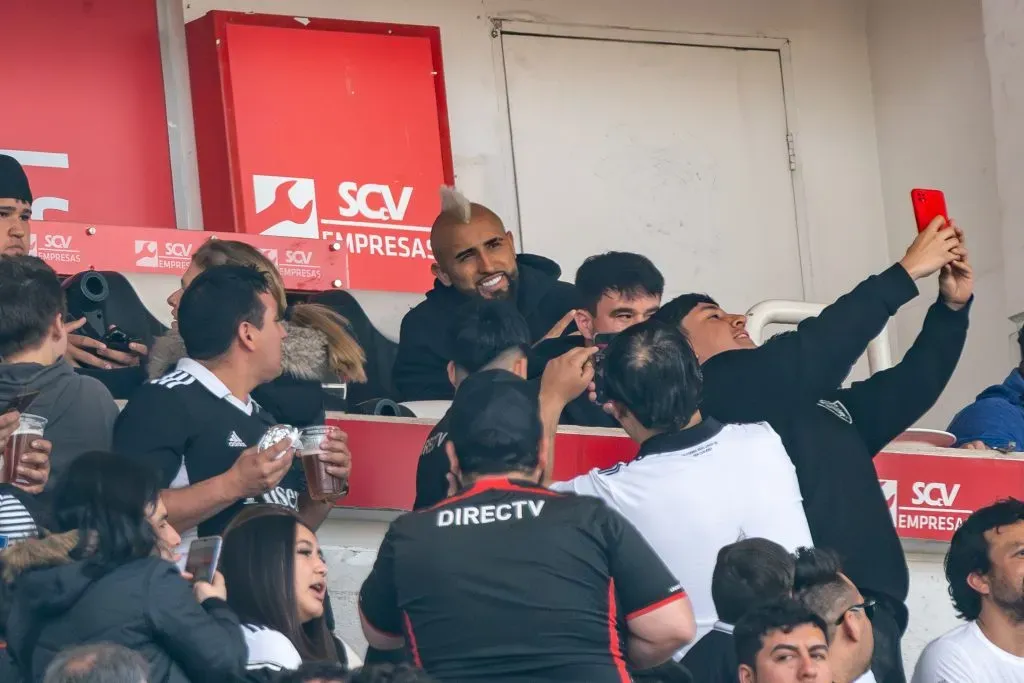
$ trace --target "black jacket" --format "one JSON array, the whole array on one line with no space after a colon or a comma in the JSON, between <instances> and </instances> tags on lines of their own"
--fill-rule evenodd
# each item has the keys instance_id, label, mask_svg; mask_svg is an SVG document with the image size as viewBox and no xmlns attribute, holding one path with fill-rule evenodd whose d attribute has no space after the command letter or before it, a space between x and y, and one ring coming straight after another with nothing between
<instances>
[{"instance_id":1,"label":"black jacket","mask_svg":"<svg viewBox=\"0 0 1024 683\"><path fill-rule=\"evenodd\" d=\"M717 624L714 628L694 644L683 657L682 663L691 673L695 681L702 683L739 683L738 671L739 665L733 635Z\"/></svg>"},{"instance_id":2,"label":"black jacket","mask_svg":"<svg viewBox=\"0 0 1024 683\"><path fill-rule=\"evenodd\" d=\"M1 555L5 589L4 599L10 602L6 630L9 653L27 682L41 681L49 662L64 648L91 643L107 642L122 645L140 653L149 662L151 683L193 683L231 681L243 676L247 660L246 644L238 619L223 600L209 599L199 606L190 587L173 565L156 557L133 561L101 576L93 576L84 563L71 560L68 554L78 541L76 532L18 544Z\"/></svg>"},{"instance_id":3,"label":"black jacket","mask_svg":"<svg viewBox=\"0 0 1024 683\"><path fill-rule=\"evenodd\" d=\"M904 606L909 582L905 558L871 459L894 438L916 422L937 400L955 369L967 335L969 306L955 312L939 301L930 308L919 335L900 364L844 389L838 388L868 344L902 305L916 296L918 288L899 264L867 279L816 316L801 323L796 331L775 337L756 349L729 351L713 357L703 364L703 412L724 422L767 421L779 433L796 468L807 518L816 545L836 550L842 558L845 572L863 593L889 600L905 630L907 614Z\"/></svg>"},{"instance_id":4,"label":"black jacket","mask_svg":"<svg viewBox=\"0 0 1024 683\"><path fill-rule=\"evenodd\" d=\"M454 392L447 375L447 364L451 358L449 347L449 327L459 307L469 300L467 296L435 280L433 289L427 293L425 300L408 312L402 321L398 353L392 378L403 401L452 399ZM539 340L567 313L575 307L577 297L574 285L557 280L562 271L553 261L539 256L522 254L517 257L519 277L516 294L516 306L528 323L533 341Z\"/></svg>"}]
</instances>

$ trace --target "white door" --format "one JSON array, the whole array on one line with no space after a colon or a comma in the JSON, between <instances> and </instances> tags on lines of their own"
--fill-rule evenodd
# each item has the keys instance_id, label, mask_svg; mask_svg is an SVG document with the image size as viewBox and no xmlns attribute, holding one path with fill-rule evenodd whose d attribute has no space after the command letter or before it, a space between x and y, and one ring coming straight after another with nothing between
<instances>
[{"instance_id":1,"label":"white door","mask_svg":"<svg viewBox=\"0 0 1024 683\"><path fill-rule=\"evenodd\" d=\"M523 250L553 258L563 267L563 279L571 280L585 257L610 250L635 251L649 256L666 276L666 298L688 291L708 292L729 310L741 311L766 298L804 299L779 52L773 51L511 34L502 37Z\"/></svg>"}]
</instances>

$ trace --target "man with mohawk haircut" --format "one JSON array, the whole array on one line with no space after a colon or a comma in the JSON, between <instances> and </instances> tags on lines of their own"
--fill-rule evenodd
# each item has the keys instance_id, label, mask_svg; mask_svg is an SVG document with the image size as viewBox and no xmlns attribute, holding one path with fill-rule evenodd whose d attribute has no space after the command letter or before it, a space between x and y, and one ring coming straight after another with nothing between
<instances>
[{"instance_id":1,"label":"man with mohawk haircut","mask_svg":"<svg viewBox=\"0 0 1024 683\"><path fill-rule=\"evenodd\" d=\"M407 313L402 322L398 353L393 372L396 385L403 401L452 399L454 391L447 374L447 364L451 359L449 327L461 305L472 299L507 299L513 303L526 320L534 343L546 337L560 335L571 322L576 304L576 292L573 285L558 280L562 270L555 262L540 256L516 253L513 235L493 211L482 205L471 202L454 188L442 187L441 192L441 210L431 227L431 246L436 263L430 267L436 279L425 300Z\"/></svg>"}]
</instances>

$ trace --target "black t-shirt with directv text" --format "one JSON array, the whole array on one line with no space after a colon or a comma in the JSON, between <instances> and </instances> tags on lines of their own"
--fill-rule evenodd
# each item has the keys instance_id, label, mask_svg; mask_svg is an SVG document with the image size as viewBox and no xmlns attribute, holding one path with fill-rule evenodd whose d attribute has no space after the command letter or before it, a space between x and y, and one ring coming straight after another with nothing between
<instances>
[{"instance_id":1,"label":"black t-shirt with directv text","mask_svg":"<svg viewBox=\"0 0 1024 683\"><path fill-rule=\"evenodd\" d=\"M499 682L504 683L607 683L631 681L625 661L627 620L684 597L685 593L657 555L629 522L597 498L560 494L527 482L491 477L427 510L409 513L393 522L380 548L377 560L360 593L360 608L365 619L379 632L404 637L416 663L445 683Z\"/></svg>"},{"instance_id":2,"label":"black t-shirt with directv text","mask_svg":"<svg viewBox=\"0 0 1024 683\"><path fill-rule=\"evenodd\" d=\"M142 458L159 470L163 488L178 488L208 480L229 470L243 450L257 444L269 427L275 424L274 417L251 400L246 404L233 397L220 380L202 365L190 359L184 359L167 374L140 387L122 411L115 425L114 450L127 456ZM305 489L305 478L298 460L275 489L255 498L240 500L198 526L198 536L219 535L246 504L265 503L298 510L299 497Z\"/></svg>"}]
</instances>

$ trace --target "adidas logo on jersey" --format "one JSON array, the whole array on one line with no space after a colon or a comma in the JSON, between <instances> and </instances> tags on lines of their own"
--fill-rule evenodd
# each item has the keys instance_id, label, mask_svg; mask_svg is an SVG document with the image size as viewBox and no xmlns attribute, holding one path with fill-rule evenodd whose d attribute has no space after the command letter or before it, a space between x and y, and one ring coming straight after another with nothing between
<instances>
[{"instance_id":1,"label":"adidas logo on jersey","mask_svg":"<svg viewBox=\"0 0 1024 683\"><path fill-rule=\"evenodd\" d=\"M184 371L176 370L150 382L153 384L161 385L167 388L173 388L179 386L186 386L191 384L197 380L194 376Z\"/></svg>"},{"instance_id":2,"label":"adidas logo on jersey","mask_svg":"<svg viewBox=\"0 0 1024 683\"><path fill-rule=\"evenodd\" d=\"M247 444L238 436L237 432L232 431L227 441L227 445L232 448L247 448Z\"/></svg>"}]
</instances>

